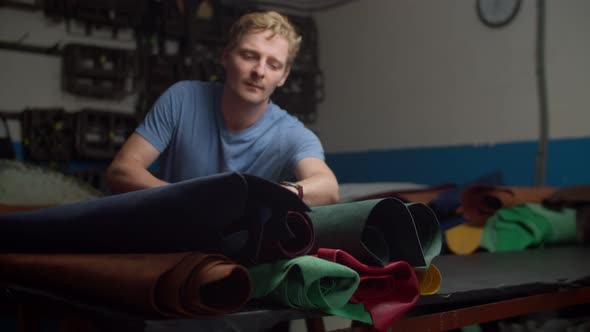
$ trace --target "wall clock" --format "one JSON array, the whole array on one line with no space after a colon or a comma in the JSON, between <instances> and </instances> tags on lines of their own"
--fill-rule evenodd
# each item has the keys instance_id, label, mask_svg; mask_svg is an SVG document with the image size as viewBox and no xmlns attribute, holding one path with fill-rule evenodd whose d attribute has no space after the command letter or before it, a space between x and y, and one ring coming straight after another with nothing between
<instances>
[{"instance_id":1,"label":"wall clock","mask_svg":"<svg viewBox=\"0 0 590 332\"><path fill-rule=\"evenodd\" d=\"M517 14L520 8L521 0L476 0L476 8L479 19L487 26L495 28L503 27L512 21Z\"/></svg>"}]
</instances>

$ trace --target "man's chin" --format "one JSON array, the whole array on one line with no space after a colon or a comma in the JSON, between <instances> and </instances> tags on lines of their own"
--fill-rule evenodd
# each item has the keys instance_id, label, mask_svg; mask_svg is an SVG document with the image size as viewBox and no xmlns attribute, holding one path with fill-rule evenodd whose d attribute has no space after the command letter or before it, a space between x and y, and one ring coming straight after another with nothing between
<instances>
[{"instance_id":1,"label":"man's chin","mask_svg":"<svg viewBox=\"0 0 590 332\"><path fill-rule=\"evenodd\" d=\"M247 94L249 93L243 93L239 95L244 102L254 105L258 105L268 103L268 99L266 96Z\"/></svg>"}]
</instances>

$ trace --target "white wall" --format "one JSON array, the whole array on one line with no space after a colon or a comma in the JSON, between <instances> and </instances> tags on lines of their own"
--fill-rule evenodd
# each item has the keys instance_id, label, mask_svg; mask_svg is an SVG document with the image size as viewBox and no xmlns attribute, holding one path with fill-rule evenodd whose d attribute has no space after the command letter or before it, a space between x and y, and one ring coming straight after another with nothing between
<instances>
[{"instance_id":1,"label":"white wall","mask_svg":"<svg viewBox=\"0 0 590 332\"><path fill-rule=\"evenodd\" d=\"M71 111L86 107L93 107L101 109L128 112L133 112L135 101L135 96L130 96L120 100L97 99L80 97L69 94L61 90L61 57L5 50L0 50L0 111L20 111L27 107L61 107ZM129 31L123 31L116 40L112 40L108 30L100 30L88 37L84 34L82 26L72 25L72 33L66 33L66 28L64 22L55 22L44 17L43 12L29 12L0 7L0 40L4 42L19 41L27 45L50 47L56 44L78 43L128 49L133 49L135 44Z\"/></svg>"},{"instance_id":2,"label":"white wall","mask_svg":"<svg viewBox=\"0 0 590 332\"><path fill-rule=\"evenodd\" d=\"M524 0L519 14L510 25L502 29L490 29L479 22L475 10L475 1L461 0L430 1L424 0L359 0L316 15L320 37L320 63L325 75L325 101L319 105L319 120L313 127L318 132L328 152L356 151L410 147L497 143L538 139L538 106L535 69L535 39L536 1ZM590 136L590 36L590 1L582 0L547 1L547 45L546 56L550 117L550 138Z\"/></svg>"},{"instance_id":3,"label":"white wall","mask_svg":"<svg viewBox=\"0 0 590 332\"><path fill-rule=\"evenodd\" d=\"M583 0L566 0L564 1L548 1L547 25L547 64L548 86L551 116L551 123L550 130L552 137L565 137L590 136L590 2Z\"/></svg>"}]
</instances>

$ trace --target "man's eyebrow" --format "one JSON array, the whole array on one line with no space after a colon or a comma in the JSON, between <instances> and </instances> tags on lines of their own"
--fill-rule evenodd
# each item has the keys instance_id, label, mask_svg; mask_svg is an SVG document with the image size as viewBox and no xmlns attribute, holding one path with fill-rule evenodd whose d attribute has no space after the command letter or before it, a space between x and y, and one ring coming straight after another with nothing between
<instances>
[{"instance_id":1,"label":"man's eyebrow","mask_svg":"<svg viewBox=\"0 0 590 332\"><path fill-rule=\"evenodd\" d=\"M250 48L245 47L241 47L237 49L239 50L237 51L241 52L245 52L254 53L258 54L259 53L255 50Z\"/></svg>"},{"instance_id":2,"label":"man's eyebrow","mask_svg":"<svg viewBox=\"0 0 590 332\"><path fill-rule=\"evenodd\" d=\"M269 57L269 60L270 58L271 62L275 62L278 65L282 67L283 65L284 67L284 63L281 61L273 57Z\"/></svg>"},{"instance_id":3,"label":"man's eyebrow","mask_svg":"<svg viewBox=\"0 0 590 332\"><path fill-rule=\"evenodd\" d=\"M258 55L259 55L259 52L253 49L246 47L240 47L239 49L238 47L238 52L242 53L243 52L248 53L252 53ZM269 60L277 63L281 65L279 66L285 66L285 63L281 61L277 58L273 56L269 56Z\"/></svg>"},{"instance_id":4,"label":"man's eyebrow","mask_svg":"<svg viewBox=\"0 0 590 332\"><path fill-rule=\"evenodd\" d=\"M273 56L269 56L269 60L271 60L268 62L274 62L282 67L282 66L286 65L284 63L275 57Z\"/></svg>"}]
</instances>

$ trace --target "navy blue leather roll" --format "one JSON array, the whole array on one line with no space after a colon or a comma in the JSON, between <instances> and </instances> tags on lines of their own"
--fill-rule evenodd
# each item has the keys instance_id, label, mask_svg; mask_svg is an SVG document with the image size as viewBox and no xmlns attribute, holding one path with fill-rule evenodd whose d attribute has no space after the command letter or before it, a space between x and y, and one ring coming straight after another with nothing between
<instances>
[{"instance_id":1,"label":"navy blue leather roll","mask_svg":"<svg viewBox=\"0 0 590 332\"><path fill-rule=\"evenodd\" d=\"M295 194L277 184L253 176L236 173L226 173L217 175L185 181L164 186L116 195L40 210L0 215L0 252L77 253L118 253L199 251L209 253L222 253L245 264L257 262L263 242L289 239L294 236L287 223L288 211L304 212L310 210ZM301 245L307 248L309 243Z\"/></svg>"}]
</instances>

